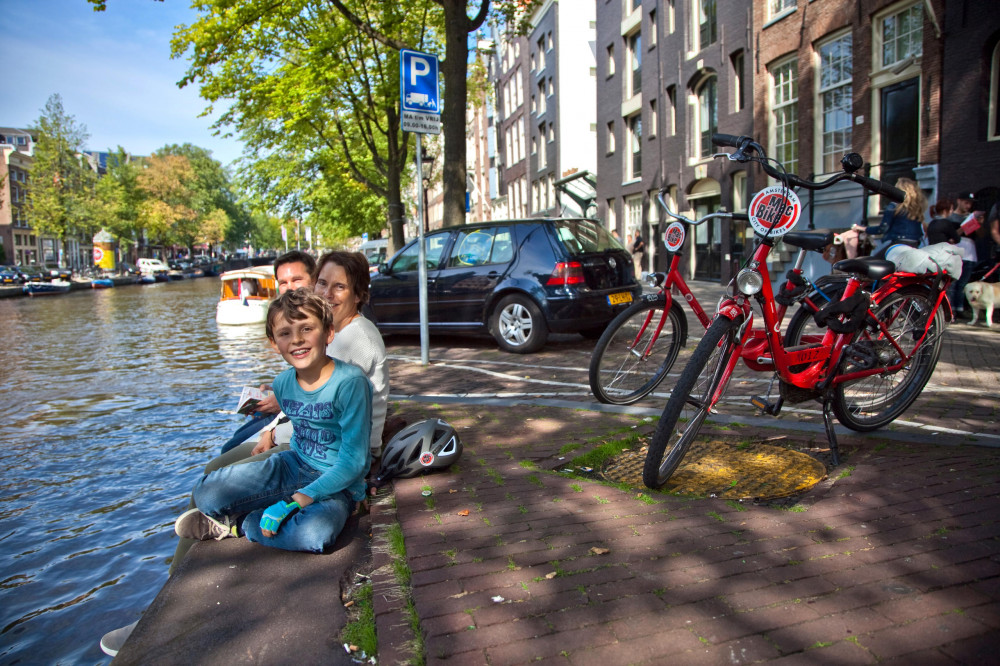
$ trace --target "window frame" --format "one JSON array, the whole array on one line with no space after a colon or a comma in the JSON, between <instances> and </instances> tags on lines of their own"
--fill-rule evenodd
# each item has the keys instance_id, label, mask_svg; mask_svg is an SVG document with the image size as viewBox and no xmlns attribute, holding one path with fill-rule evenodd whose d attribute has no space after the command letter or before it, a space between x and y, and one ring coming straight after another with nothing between
<instances>
[{"instance_id":1,"label":"window frame","mask_svg":"<svg viewBox=\"0 0 1000 666\"><path fill-rule=\"evenodd\" d=\"M629 67L629 75L626 79L626 84L625 99L629 99L641 93L642 89L642 46L641 31L637 30L624 36L624 40Z\"/></svg>"},{"instance_id":2,"label":"window frame","mask_svg":"<svg viewBox=\"0 0 1000 666\"><path fill-rule=\"evenodd\" d=\"M874 62L878 62L880 70L889 69L903 62L908 58L918 61L922 56L924 29L926 20L922 3L918 1L895 6L877 14L872 26L874 34L873 36ZM887 20L899 18L902 14L910 12L915 9L920 13L919 27L914 31L910 31L892 39L893 43L899 43L901 37L916 33L920 36L916 41L917 51L912 53L908 51L904 55L889 62L885 61L886 45L885 33Z\"/></svg>"},{"instance_id":3,"label":"window frame","mask_svg":"<svg viewBox=\"0 0 1000 666\"><path fill-rule=\"evenodd\" d=\"M767 5L768 21L775 21L794 12L797 7L797 0L768 0Z\"/></svg>"},{"instance_id":4,"label":"window frame","mask_svg":"<svg viewBox=\"0 0 1000 666\"><path fill-rule=\"evenodd\" d=\"M771 153L776 159L780 160L789 173L797 173L799 161L798 110L799 95L798 86L798 58L794 55L777 61L767 68L768 74L768 130L770 141ZM777 93L780 87L775 83L775 73L786 68L792 73L793 77L789 81L790 93L794 91L794 97L778 102ZM795 130L794 140L779 143L777 118L780 112L783 117L787 110L791 110L790 119L780 124L781 128L790 127ZM788 159L783 152L787 146L793 146L794 159Z\"/></svg>"},{"instance_id":5,"label":"window frame","mask_svg":"<svg viewBox=\"0 0 1000 666\"><path fill-rule=\"evenodd\" d=\"M690 0L690 39L692 52L698 52L719 41L718 18L718 9L716 0ZM704 12L706 2L710 4L712 10L710 14ZM706 29L702 27L707 25L708 40L702 34Z\"/></svg>"},{"instance_id":6,"label":"window frame","mask_svg":"<svg viewBox=\"0 0 1000 666\"><path fill-rule=\"evenodd\" d=\"M637 181L642 179L642 116L641 111L625 118L627 144L629 148L625 155L626 177L625 182Z\"/></svg>"},{"instance_id":7,"label":"window frame","mask_svg":"<svg viewBox=\"0 0 1000 666\"><path fill-rule=\"evenodd\" d=\"M703 160L711 157L716 150L711 142L711 135L718 132L718 76L714 71L704 75L697 84L693 92L697 101L692 126L693 131L692 135L694 151L697 160ZM714 125L710 124L707 130L703 127L704 121L703 117L704 105L703 94L709 83L714 91Z\"/></svg>"},{"instance_id":8,"label":"window frame","mask_svg":"<svg viewBox=\"0 0 1000 666\"><path fill-rule=\"evenodd\" d=\"M831 173L839 171L839 162L843 154L850 151L853 139L853 34L850 29L834 35L815 46L816 65L815 83L816 87L816 98L814 104L816 126L814 172L819 173ZM824 85L824 72L827 65L823 50L845 39L847 44L844 54L838 60L840 72L846 69L847 77L839 79L833 83ZM829 114L826 105L827 97L846 87L848 90L846 106L833 111L846 112L846 124L830 130L826 127ZM845 140L843 144L831 149L828 137L842 131Z\"/></svg>"}]
</instances>

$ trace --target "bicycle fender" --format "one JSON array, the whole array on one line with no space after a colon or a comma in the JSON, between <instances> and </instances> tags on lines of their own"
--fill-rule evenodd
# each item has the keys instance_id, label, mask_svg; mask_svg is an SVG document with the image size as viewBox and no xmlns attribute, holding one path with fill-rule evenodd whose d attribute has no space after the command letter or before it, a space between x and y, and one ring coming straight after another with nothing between
<instances>
[{"instance_id":1,"label":"bicycle fender","mask_svg":"<svg viewBox=\"0 0 1000 666\"><path fill-rule=\"evenodd\" d=\"M744 308L732 301L726 301L719 306L717 314L732 320L742 319L744 315Z\"/></svg>"}]
</instances>

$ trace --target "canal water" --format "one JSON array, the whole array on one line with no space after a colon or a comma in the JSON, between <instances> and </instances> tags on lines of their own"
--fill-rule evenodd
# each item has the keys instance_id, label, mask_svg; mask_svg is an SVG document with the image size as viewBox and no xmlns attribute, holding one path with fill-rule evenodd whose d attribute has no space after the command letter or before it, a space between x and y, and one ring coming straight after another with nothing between
<instances>
[{"instance_id":1,"label":"canal water","mask_svg":"<svg viewBox=\"0 0 1000 666\"><path fill-rule=\"evenodd\" d=\"M186 508L188 494L203 467L242 419L233 413L242 385L269 382L285 365L266 343L262 326L218 327L213 318L220 287L216 277L149 285L134 285L40 298L0 299L0 465L4 471L0 483L0 664L84 664L109 662L98 647L102 633L135 621L164 584L175 545L172 520Z\"/></svg>"}]
</instances>

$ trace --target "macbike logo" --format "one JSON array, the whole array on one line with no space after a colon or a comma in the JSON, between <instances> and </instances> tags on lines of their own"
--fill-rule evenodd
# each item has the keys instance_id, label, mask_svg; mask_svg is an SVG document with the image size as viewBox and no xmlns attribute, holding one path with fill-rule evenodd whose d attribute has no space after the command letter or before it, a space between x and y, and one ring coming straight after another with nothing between
<instances>
[{"instance_id":1,"label":"macbike logo","mask_svg":"<svg viewBox=\"0 0 1000 666\"><path fill-rule=\"evenodd\" d=\"M673 222L667 229L664 235L664 244L668 252L675 252L680 249L684 242L685 238L685 232L683 224L679 222Z\"/></svg>"},{"instance_id":2,"label":"macbike logo","mask_svg":"<svg viewBox=\"0 0 1000 666\"><path fill-rule=\"evenodd\" d=\"M801 214L801 203L795 192L780 185L766 187L755 195L749 207L748 214L751 225L758 235L774 237L783 235L794 228Z\"/></svg>"},{"instance_id":3,"label":"macbike logo","mask_svg":"<svg viewBox=\"0 0 1000 666\"><path fill-rule=\"evenodd\" d=\"M427 466L431 465L434 461L435 457L433 453L429 452L426 452L420 455L419 461L422 466Z\"/></svg>"}]
</instances>

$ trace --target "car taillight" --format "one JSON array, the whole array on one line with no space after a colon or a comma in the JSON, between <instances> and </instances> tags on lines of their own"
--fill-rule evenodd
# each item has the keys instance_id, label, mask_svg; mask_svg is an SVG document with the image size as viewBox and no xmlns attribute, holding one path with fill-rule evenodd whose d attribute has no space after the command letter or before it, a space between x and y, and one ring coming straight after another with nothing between
<instances>
[{"instance_id":1,"label":"car taillight","mask_svg":"<svg viewBox=\"0 0 1000 666\"><path fill-rule=\"evenodd\" d=\"M585 281L582 263L574 261L572 262L557 262L554 271L547 282L547 286L565 286L577 284L583 284Z\"/></svg>"}]
</instances>

